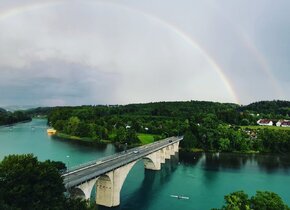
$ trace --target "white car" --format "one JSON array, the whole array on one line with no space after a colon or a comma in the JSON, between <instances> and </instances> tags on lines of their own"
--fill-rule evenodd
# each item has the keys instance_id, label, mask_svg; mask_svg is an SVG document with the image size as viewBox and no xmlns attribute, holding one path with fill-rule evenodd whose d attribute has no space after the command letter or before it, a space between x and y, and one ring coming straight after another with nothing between
<instances>
[{"instance_id":1,"label":"white car","mask_svg":"<svg viewBox=\"0 0 290 210\"><path fill-rule=\"evenodd\" d=\"M138 154L140 152L138 150L134 150L133 152L134 154Z\"/></svg>"}]
</instances>

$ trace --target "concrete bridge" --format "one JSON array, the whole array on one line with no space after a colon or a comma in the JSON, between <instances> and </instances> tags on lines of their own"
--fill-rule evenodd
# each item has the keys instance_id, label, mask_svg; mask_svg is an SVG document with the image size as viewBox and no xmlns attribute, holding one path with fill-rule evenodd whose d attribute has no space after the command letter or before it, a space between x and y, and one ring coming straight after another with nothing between
<instances>
[{"instance_id":1,"label":"concrete bridge","mask_svg":"<svg viewBox=\"0 0 290 210\"><path fill-rule=\"evenodd\" d=\"M154 170L160 170L162 164L179 150L179 143L184 137L171 137L153 143L128 150L108 157L100 160L98 160L68 171L62 175L65 186L71 194L74 194L75 196L82 197L89 200L94 186L96 187L96 197L95 199L97 204L109 207L118 206L120 203L120 193L125 180L132 167L141 159L143 159L145 169Z\"/></svg>"}]
</instances>

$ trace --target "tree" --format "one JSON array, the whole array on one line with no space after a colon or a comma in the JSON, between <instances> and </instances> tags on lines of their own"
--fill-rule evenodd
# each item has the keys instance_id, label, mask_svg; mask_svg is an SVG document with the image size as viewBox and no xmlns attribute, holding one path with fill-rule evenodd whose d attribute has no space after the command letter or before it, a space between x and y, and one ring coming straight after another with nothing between
<instances>
[{"instance_id":1,"label":"tree","mask_svg":"<svg viewBox=\"0 0 290 210\"><path fill-rule=\"evenodd\" d=\"M71 199L67 199L64 195L65 189L63 184L63 180L56 166L63 169L63 164L52 161L39 162L31 153L27 155L10 155L4 158L0 165L0 209L18 209L29 210L33 209L37 210L48 209L64 209L72 204ZM73 201L73 203L77 203L81 207L77 209L87 209L86 205L77 201Z\"/></svg>"},{"instance_id":2,"label":"tree","mask_svg":"<svg viewBox=\"0 0 290 210\"><path fill-rule=\"evenodd\" d=\"M77 133L78 127L80 123L80 121L78 117L72 116L74 117L70 117L68 121L68 123L66 127L66 132L71 135L76 135Z\"/></svg>"},{"instance_id":3,"label":"tree","mask_svg":"<svg viewBox=\"0 0 290 210\"><path fill-rule=\"evenodd\" d=\"M248 199L248 195L246 194L242 191L237 191L225 196L225 200L226 204L225 210L250 210L250 204Z\"/></svg>"},{"instance_id":4,"label":"tree","mask_svg":"<svg viewBox=\"0 0 290 210\"><path fill-rule=\"evenodd\" d=\"M121 127L117 129L116 134L115 140L116 142L125 143L126 141L126 129L123 127Z\"/></svg>"},{"instance_id":5,"label":"tree","mask_svg":"<svg viewBox=\"0 0 290 210\"><path fill-rule=\"evenodd\" d=\"M219 149L222 151L230 151L230 140L227 138L220 138L218 144L219 142Z\"/></svg>"},{"instance_id":6,"label":"tree","mask_svg":"<svg viewBox=\"0 0 290 210\"><path fill-rule=\"evenodd\" d=\"M184 135L183 141L180 142L181 145L180 146L186 149L195 148L197 144L197 142L196 138L192 133L191 131L186 131Z\"/></svg>"},{"instance_id":7,"label":"tree","mask_svg":"<svg viewBox=\"0 0 290 210\"><path fill-rule=\"evenodd\" d=\"M230 194L224 197L226 205L225 205L220 209L212 209L215 210L290 210L290 209L282 200L278 195L272 192L264 191L257 191L255 196L253 196L249 199L247 194L242 191L238 191Z\"/></svg>"},{"instance_id":8,"label":"tree","mask_svg":"<svg viewBox=\"0 0 290 210\"><path fill-rule=\"evenodd\" d=\"M255 210L289 210L290 208L286 205L285 205L280 196L272 192L266 191L257 191L256 195L251 198L252 208Z\"/></svg>"},{"instance_id":9,"label":"tree","mask_svg":"<svg viewBox=\"0 0 290 210\"><path fill-rule=\"evenodd\" d=\"M40 163L34 156L30 154L28 155L11 155L4 158L0 165L0 198L6 205L17 208L26 209L44 209L49 206L60 206L63 201L63 193L65 190L63 185L63 181L59 174L58 170L48 162Z\"/></svg>"}]
</instances>

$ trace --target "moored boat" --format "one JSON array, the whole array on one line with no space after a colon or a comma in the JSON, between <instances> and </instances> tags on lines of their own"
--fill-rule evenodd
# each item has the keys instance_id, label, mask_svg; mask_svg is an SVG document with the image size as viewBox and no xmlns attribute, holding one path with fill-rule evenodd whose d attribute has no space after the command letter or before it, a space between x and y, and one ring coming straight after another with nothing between
<instances>
[{"instance_id":1,"label":"moored boat","mask_svg":"<svg viewBox=\"0 0 290 210\"><path fill-rule=\"evenodd\" d=\"M47 128L47 133L50 135L56 134L57 131L55 129L51 128L49 128L48 130Z\"/></svg>"}]
</instances>

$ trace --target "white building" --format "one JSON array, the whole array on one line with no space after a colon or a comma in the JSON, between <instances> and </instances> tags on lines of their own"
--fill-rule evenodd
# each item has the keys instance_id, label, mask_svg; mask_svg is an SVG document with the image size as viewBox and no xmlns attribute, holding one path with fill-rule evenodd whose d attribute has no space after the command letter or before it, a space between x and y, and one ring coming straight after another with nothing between
<instances>
[{"instance_id":1,"label":"white building","mask_svg":"<svg viewBox=\"0 0 290 210\"><path fill-rule=\"evenodd\" d=\"M259 119L257 122L258 125L267 126L273 126L273 121L268 119Z\"/></svg>"}]
</instances>

